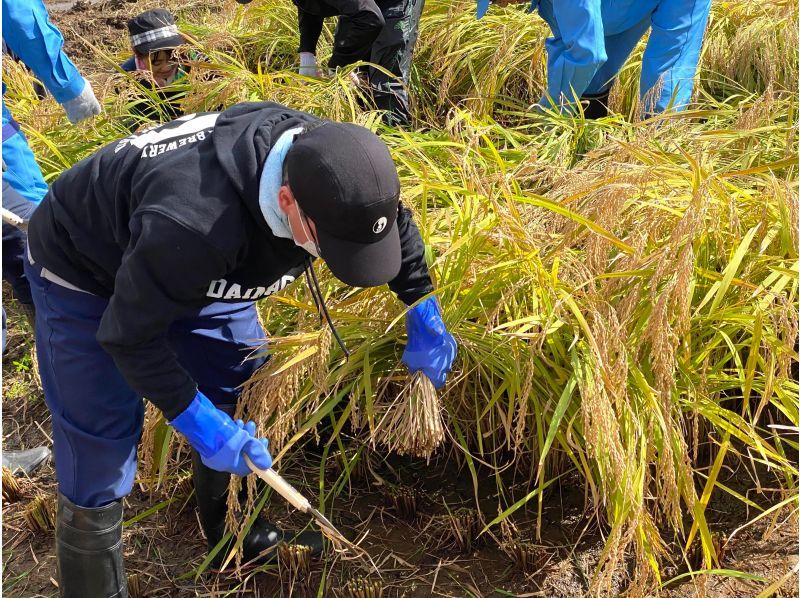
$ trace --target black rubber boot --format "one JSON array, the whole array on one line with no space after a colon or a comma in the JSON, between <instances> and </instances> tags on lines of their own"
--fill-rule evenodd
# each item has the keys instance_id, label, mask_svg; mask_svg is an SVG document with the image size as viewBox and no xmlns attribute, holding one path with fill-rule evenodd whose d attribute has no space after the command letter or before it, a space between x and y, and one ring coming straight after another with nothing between
<instances>
[{"instance_id":1,"label":"black rubber boot","mask_svg":"<svg viewBox=\"0 0 800 598\"><path fill-rule=\"evenodd\" d=\"M56 535L56 549L60 596L64 598L127 598L128 594L122 551L122 501L116 501L102 507L88 508L77 506L59 493L57 512Z\"/></svg>"},{"instance_id":2,"label":"black rubber boot","mask_svg":"<svg viewBox=\"0 0 800 598\"><path fill-rule=\"evenodd\" d=\"M608 104L610 92L610 89L602 94L581 97L581 102L584 107L583 109L585 120L602 118L608 115Z\"/></svg>"},{"instance_id":3,"label":"black rubber boot","mask_svg":"<svg viewBox=\"0 0 800 598\"><path fill-rule=\"evenodd\" d=\"M228 486L231 474L213 470L203 464L198 453L192 450L192 464L195 493L201 524L207 539L209 552L221 541L225 534L225 517L227 509ZM312 557L321 554L324 545L321 532L307 530L295 535L284 531L258 517L251 528L242 545L243 562L260 565L274 562L277 556L275 547L282 542L310 546L312 550ZM219 551L212 564L215 568L221 565L228 551L234 544L236 538L231 538L229 546ZM246 489L240 495L240 503L244 498Z\"/></svg>"}]
</instances>

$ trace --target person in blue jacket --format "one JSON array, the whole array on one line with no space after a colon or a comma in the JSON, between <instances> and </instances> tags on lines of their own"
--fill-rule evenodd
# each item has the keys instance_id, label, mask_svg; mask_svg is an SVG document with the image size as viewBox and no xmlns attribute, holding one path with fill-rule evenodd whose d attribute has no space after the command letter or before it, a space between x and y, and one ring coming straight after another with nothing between
<instances>
[{"instance_id":1,"label":"person in blue jacket","mask_svg":"<svg viewBox=\"0 0 800 598\"><path fill-rule=\"evenodd\" d=\"M643 57L640 87L645 113L657 113L669 108L679 110L686 108L691 100L694 80L712 0L532 0L530 10L538 9L540 15L550 26L553 36L546 41L548 59L547 92L538 104L545 108L573 106L576 99L581 99L587 119L606 116L609 92L621 68L643 35L649 30L650 34ZM478 0L477 18L481 18L487 11L490 0Z\"/></svg>"},{"instance_id":2,"label":"person in blue jacket","mask_svg":"<svg viewBox=\"0 0 800 598\"><path fill-rule=\"evenodd\" d=\"M90 85L62 50L64 40L58 29L50 23L46 9L41 0L2 0L2 34L3 46L28 67L58 103L62 105L70 122L75 123L98 114L101 109ZM38 204L49 190L39 167L20 127L2 100L2 143L3 181L28 201ZM25 248L25 234L9 224L2 224L2 256L3 278L9 282L16 298L32 318L33 307L30 288L23 271L23 259ZM6 207L5 193L2 206ZM2 87L5 96L5 82Z\"/></svg>"}]
</instances>

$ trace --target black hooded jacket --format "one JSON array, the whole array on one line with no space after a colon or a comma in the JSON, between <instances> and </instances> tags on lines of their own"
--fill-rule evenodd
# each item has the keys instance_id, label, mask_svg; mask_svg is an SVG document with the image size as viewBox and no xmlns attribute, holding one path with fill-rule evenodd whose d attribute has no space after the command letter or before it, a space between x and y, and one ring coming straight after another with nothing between
<instances>
[{"instance_id":1,"label":"black hooded jacket","mask_svg":"<svg viewBox=\"0 0 800 598\"><path fill-rule=\"evenodd\" d=\"M282 289L302 273L311 257L291 240L274 236L262 215L258 204L260 173L271 147L284 131L318 118L274 103L241 103L221 113L193 114L108 145L61 174L34 214L29 225L29 249L34 262L81 289L109 299L96 338L112 356L131 387L154 403L170 420L184 410L196 394L196 383L178 363L166 339L171 323L213 302L238 302L262 298ZM403 254L401 272L388 286L408 305L433 290L424 258L424 245L408 210L401 205L397 216Z\"/></svg>"},{"instance_id":2,"label":"black hooded jacket","mask_svg":"<svg viewBox=\"0 0 800 598\"><path fill-rule=\"evenodd\" d=\"M299 52L316 53L316 47L322 30L324 18L334 16L340 17L329 64L330 68L343 67L357 62L370 60L372 45L380 33L385 23L382 10L376 0L292 0L298 9L298 17L300 40Z\"/></svg>"}]
</instances>

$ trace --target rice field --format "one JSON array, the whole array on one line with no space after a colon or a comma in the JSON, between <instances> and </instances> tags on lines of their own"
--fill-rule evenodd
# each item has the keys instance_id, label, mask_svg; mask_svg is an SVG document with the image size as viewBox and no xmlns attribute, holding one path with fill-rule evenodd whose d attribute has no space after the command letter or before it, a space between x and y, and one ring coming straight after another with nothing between
<instances>
[{"instance_id":1,"label":"rice field","mask_svg":"<svg viewBox=\"0 0 800 598\"><path fill-rule=\"evenodd\" d=\"M798 6L787 0L714 2L691 110L642 120L639 99L640 43L611 92L612 116L595 121L528 110L544 90L546 25L519 6L496 8L477 23L472 2L427 0L411 83L414 125L409 131L387 127L344 72L329 81L301 77L295 73L296 10L289 0L248 4L166 1L212 63L193 68L183 101L187 111L212 110L242 101L271 100L326 117L370 126L388 143L400 174L403 202L415 212L448 328L459 341L459 356L446 388L438 393L407 373L399 360L405 343L404 308L387 290L343 287L322 265L316 269L332 317L351 354L347 360L319 319L309 291L301 283L258 303L272 358L245 387L237 415L257 421L281 469L336 521L351 527L366 556L344 551L312 565L294 553L262 571L242 570L233 554L223 575L209 573L186 482L188 448L149 406L127 536L139 595L533 596L538 595L797 595L798 424ZM48 181L98 147L126 134L133 85L112 67L125 57L126 33L111 21L157 5L107 2L109 16L90 4L53 17L105 105L105 113L88 126L70 127L56 103L36 99L29 76L10 61L3 61L8 105L24 128ZM55 492L51 469L4 498L4 589L11 596L47 595L14 559L27 541L25 520L37 523L31 553L48 561L46 494ZM12 317L19 353L17 361L4 359L4 419L16 418L5 447L31 442L32 416L44 414L23 322ZM744 545L779 544L789 542L768 570L757 569ZM287 517L283 504L248 485L250 511ZM177 562L160 554L188 535L195 539ZM334 29L327 23L320 61L326 61ZM385 543L370 537L370 528L387 531ZM402 543L425 546L411 558ZM250 518L229 531L242 538Z\"/></svg>"}]
</instances>

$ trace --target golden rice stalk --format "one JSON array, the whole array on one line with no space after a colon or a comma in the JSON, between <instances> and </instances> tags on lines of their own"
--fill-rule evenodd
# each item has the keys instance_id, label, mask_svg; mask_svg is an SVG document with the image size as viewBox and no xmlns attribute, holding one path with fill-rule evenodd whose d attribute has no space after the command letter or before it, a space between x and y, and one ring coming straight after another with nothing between
<instances>
[{"instance_id":1,"label":"golden rice stalk","mask_svg":"<svg viewBox=\"0 0 800 598\"><path fill-rule=\"evenodd\" d=\"M37 533L47 532L54 529L55 523L56 504L54 497L41 495L37 495L27 506L23 512L22 517L28 527L32 532Z\"/></svg>"},{"instance_id":2,"label":"golden rice stalk","mask_svg":"<svg viewBox=\"0 0 800 598\"><path fill-rule=\"evenodd\" d=\"M391 404L382 409L383 413L372 434L372 444L381 443L401 455L409 454L418 457L423 457L429 460L434 451L441 446L445 436L441 402L431 381L422 372L416 372L398 394Z\"/></svg>"},{"instance_id":3,"label":"golden rice stalk","mask_svg":"<svg viewBox=\"0 0 800 598\"><path fill-rule=\"evenodd\" d=\"M298 418L304 410L312 408L307 403L298 399L308 380L312 381L312 392L318 395L324 390L330 352L330 331L325 327L316 332L295 334L271 341L271 357L243 387L236 414L237 418L254 421L260 434L270 439L270 450L278 452L296 429Z\"/></svg>"},{"instance_id":4,"label":"golden rice stalk","mask_svg":"<svg viewBox=\"0 0 800 598\"><path fill-rule=\"evenodd\" d=\"M8 467L2 467L2 497L5 502L12 503L20 499L22 495L22 488L20 483Z\"/></svg>"},{"instance_id":5,"label":"golden rice stalk","mask_svg":"<svg viewBox=\"0 0 800 598\"><path fill-rule=\"evenodd\" d=\"M378 580L371 580L367 578L360 577L350 580L345 587L345 595L349 598L382 598L384 589L382 581Z\"/></svg>"},{"instance_id":6,"label":"golden rice stalk","mask_svg":"<svg viewBox=\"0 0 800 598\"><path fill-rule=\"evenodd\" d=\"M724 568L725 564L727 544L727 538L724 533L718 532L712 532L711 537L713 549L719 566ZM688 560L692 570L696 571L705 568L705 561L702 544L699 538L697 538L688 554ZM709 563L709 567L713 567L715 563Z\"/></svg>"}]
</instances>

